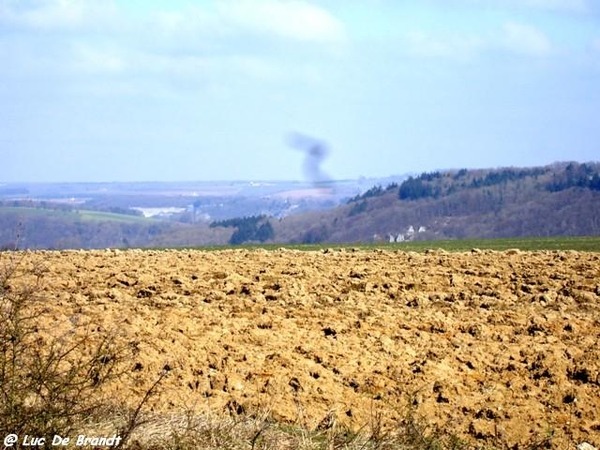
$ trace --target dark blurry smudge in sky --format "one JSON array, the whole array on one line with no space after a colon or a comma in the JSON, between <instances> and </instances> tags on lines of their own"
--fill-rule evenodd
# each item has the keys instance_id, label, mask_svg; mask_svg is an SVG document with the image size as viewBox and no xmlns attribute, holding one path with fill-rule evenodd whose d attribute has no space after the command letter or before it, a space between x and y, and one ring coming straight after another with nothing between
<instances>
[{"instance_id":1,"label":"dark blurry smudge in sky","mask_svg":"<svg viewBox=\"0 0 600 450\"><path fill-rule=\"evenodd\" d=\"M324 189L330 187L331 178L321 167L322 162L327 156L329 152L327 145L325 142L310 136L298 133L291 133L288 137L287 141L290 146L305 153L305 158L303 164L303 171L306 178L317 188Z\"/></svg>"}]
</instances>

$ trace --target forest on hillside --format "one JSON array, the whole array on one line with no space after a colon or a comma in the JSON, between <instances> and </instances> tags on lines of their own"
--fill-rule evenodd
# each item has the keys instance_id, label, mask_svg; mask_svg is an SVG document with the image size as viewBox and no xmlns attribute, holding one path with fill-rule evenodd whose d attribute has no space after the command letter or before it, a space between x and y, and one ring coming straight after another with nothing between
<instances>
[{"instance_id":1,"label":"forest on hillside","mask_svg":"<svg viewBox=\"0 0 600 450\"><path fill-rule=\"evenodd\" d=\"M475 238L600 235L600 163L562 163L543 167L436 171L409 177L400 184L393 183L385 187L376 185L362 194L351 198L345 206L334 210L286 218L285 224L276 228L276 234L280 239L306 243L323 242L360 242Z\"/></svg>"}]
</instances>

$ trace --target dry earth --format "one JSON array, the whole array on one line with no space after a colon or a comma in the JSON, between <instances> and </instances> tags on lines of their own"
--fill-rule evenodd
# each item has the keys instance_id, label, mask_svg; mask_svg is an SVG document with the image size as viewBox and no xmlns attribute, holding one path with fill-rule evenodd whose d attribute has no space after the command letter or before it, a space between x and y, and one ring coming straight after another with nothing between
<instances>
[{"instance_id":1,"label":"dry earth","mask_svg":"<svg viewBox=\"0 0 600 450\"><path fill-rule=\"evenodd\" d=\"M221 414L236 414L268 409L277 420L315 427L331 414L355 430L379 420L391 424L406 417L408 409L424 417L430 425L452 431L471 441L499 439L511 446L543 438L553 431L556 449L584 441L600 447L600 254L569 252L472 251L468 253L331 250L308 252L281 249L276 251L253 250L195 251L75 251L26 253L26 260L43 262L48 269L45 279L45 324L65 328L89 320L97 331L114 330L139 350L133 371L136 375L114 394L122 397L147 389L166 365L172 370L155 405L156 411L173 413L189 408Z\"/></svg>"}]
</instances>

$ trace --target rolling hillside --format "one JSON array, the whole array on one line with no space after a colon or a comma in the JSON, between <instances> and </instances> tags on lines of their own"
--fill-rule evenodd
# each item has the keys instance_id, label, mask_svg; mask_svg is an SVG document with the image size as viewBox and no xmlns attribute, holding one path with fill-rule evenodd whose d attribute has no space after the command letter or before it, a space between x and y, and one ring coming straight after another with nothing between
<instances>
[{"instance_id":1,"label":"rolling hillside","mask_svg":"<svg viewBox=\"0 0 600 450\"><path fill-rule=\"evenodd\" d=\"M173 247L191 245L217 245L227 243L232 230L211 229L205 224L193 225L166 221L128 214L119 214L101 211L87 210L75 210L36 206L8 206L0 204L0 249L37 249L114 248Z\"/></svg>"},{"instance_id":2,"label":"rolling hillside","mask_svg":"<svg viewBox=\"0 0 600 450\"><path fill-rule=\"evenodd\" d=\"M600 163L557 163L550 166L529 168L506 168L479 170L452 170L422 174L416 177L411 177L400 184L392 184L384 187L377 186L350 200L346 205L327 211L312 212L286 218L273 225L277 241L310 243L323 242L359 242L474 238L596 235L600 234Z\"/></svg>"}]
</instances>

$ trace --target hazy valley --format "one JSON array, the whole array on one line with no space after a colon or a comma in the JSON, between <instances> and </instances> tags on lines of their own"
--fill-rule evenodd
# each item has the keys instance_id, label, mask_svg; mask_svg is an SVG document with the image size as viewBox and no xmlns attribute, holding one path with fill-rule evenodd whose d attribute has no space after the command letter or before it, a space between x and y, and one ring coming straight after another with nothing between
<instances>
[{"instance_id":1,"label":"hazy valley","mask_svg":"<svg viewBox=\"0 0 600 450\"><path fill-rule=\"evenodd\" d=\"M59 249L73 248L190 247L248 243L304 243L401 242L419 240L537 236L563 236L596 235L600 234L600 163L564 163L543 167L445 170L420 174L391 176L387 178L333 181L318 185L306 182L265 181L151 183L13 183L0 186L0 245L4 248Z\"/></svg>"}]
</instances>

